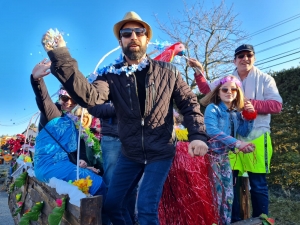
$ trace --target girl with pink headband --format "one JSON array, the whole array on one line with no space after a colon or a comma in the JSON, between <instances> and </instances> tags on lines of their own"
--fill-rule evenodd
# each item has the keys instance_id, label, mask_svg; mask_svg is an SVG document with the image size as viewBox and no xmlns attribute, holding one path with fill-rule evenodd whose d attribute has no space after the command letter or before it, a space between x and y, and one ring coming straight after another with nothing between
<instances>
[{"instance_id":1,"label":"girl with pink headband","mask_svg":"<svg viewBox=\"0 0 300 225\"><path fill-rule=\"evenodd\" d=\"M209 152L211 165L214 171L214 185L216 189L220 219L220 224L224 224L226 225L231 223L231 213L233 198L233 189L232 170L230 165L228 151L248 153L253 151L255 147L253 144L240 141L236 139L237 134L245 137L251 132L253 125L253 118L247 118L243 117L241 111L243 110L249 113L255 113L254 107L251 103L244 104L244 96L241 87L241 82L233 76L229 75L216 82L216 86L214 90L207 95L200 101L202 105L208 105L205 111L204 120L206 127L207 134L211 138L209 141Z\"/></svg>"}]
</instances>

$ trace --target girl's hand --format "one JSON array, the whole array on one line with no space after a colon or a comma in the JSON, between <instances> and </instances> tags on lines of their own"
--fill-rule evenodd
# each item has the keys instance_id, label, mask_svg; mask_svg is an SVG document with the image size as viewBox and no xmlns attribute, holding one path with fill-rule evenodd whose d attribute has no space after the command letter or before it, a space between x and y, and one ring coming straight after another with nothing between
<instances>
[{"instance_id":1,"label":"girl's hand","mask_svg":"<svg viewBox=\"0 0 300 225\"><path fill-rule=\"evenodd\" d=\"M249 153L254 151L255 149L255 145L251 143L241 141L241 143L239 147L238 148L241 152L245 153Z\"/></svg>"},{"instance_id":2,"label":"girl's hand","mask_svg":"<svg viewBox=\"0 0 300 225\"><path fill-rule=\"evenodd\" d=\"M97 174L101 171L100 170L93 167L88 167L86 168L92 171Z\"/></svg>"},{"instance_id":3,"label":"girl's hand","mask_svg":"<svg viewBox=\"0 0 300 225\"><path fill-rule=\"evenodd\" d=\"M51 65L51 61L47 61L47 59L43 59L42 61L37 64L36 65L33 69L32 71L32 75L34 80L38 80L43 77L51 73L50 72L49 70Z\"/></svg>"}]
</instances>

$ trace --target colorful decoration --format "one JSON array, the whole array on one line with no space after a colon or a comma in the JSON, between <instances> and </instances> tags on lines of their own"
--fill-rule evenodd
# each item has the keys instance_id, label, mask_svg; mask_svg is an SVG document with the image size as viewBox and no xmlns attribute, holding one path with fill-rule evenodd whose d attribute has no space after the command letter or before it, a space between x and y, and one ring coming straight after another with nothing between
<instances>
[{"instance_id":1,"label":"colorful decoration","mask_svg":"<svg viewBox=\"0 0 300 225\"><path fill-rule=\"evenodd\" d=\"M15 181L14 183L16 187L20 188L21 187L25 184L27 176L27 172L23 172Z\"/></svg>"},{"instance_id":2,"label":"colorful decoration","mask_svg":"<svg viewBox=\"0 0 300 225\"><path fill-rule=\"evenodd\" d=\"M8 191L8 193L12 193L15 187L15 183L14 182L10 184Z\"/></svg>"},{"instance_id":3,"label":"colorful decoration","mask_svg":"<svg viewBox=\"0 0 300 225\"><path fill-rule=\"evenodd\" d=\"M27 154L20 154L18 158L20 160L26 163L28 163L32 162L32 161L31 157Z\"/></svg>"},{"instance_id":4,"label":"colorful decoration","mask_svg":"<svg viewBox=\"0 0 300 225\"><path fill-rule=\"evenodd\" d=\"M176 43L167 48L160 54L153 59L155 60L167 62L172 62L174 58L175 55L179 55L180 56L184 55L185 51L185 48L183 44L179 42Z\"/></svg>"},{"instance_id":5,"label":"colorful decoration","mask_svg":"<svg viewBox=\"0 0 300 225\"><path fill-rule=\"evenodd\" d=\"M89 130L91 129L86 128L83 133L82 136L82 137L90 148L91 146L94 153L94 157L96 158L100 158L102 162L102 153L100 144L99 139Z\"/></svg>"},{"instance_id":6,"label":"colorful decoration","mask_svg":"<svg viewBox=\"0 0 300 225\"><path fill-rule=\"evenodd\" d=\"M65 198L61 198L63 199L57 199L56 201L57 205L49 215L48 218L49 225L59 225L64 213L66 205L66 201Z\"/></svg>"},{"instance_id":7,"label":"colorful decoration","mask_svg":"<svg viewBox=\"0 0 300 225\"><path fill-rule=\"evenodd\" d=\"M12 155L8 154L7 154L3 156L4 161L6 161L7 162L12 160Z\"/></svg>"},{"instance_id":8,"label":"colorful decoration","mask_svg":"<svg viewBox=\"0 0 300 225\"><path fill-rule=\"evenodd\" d=\"M83 193L88 194L89 194L89 189L92 185L92 179L91 181L90 176L87 176L84 180L84 178L74 181L72 184L78 187L78 189L82 191Z\"/></svg>"},{"instance_id":9,"label":"colorful decoration","mask_svg":"<svg viewBox=\"0 0 300 225\"><path fill-rule=\"evenodd\" d=\"M69 198L68 201L69 203L74 205L78 207L80 207L80 201L82 198L86 198L86 196L83 192L78 189L78 187L73 185L71 180L71 183L52 177L47 184L49 187L54 188L59 195L63 195L67 194Z\"/></svg>"},{"instance_id":10,"label":"colorful decoration","mask_svg":"<svg viewBox=\"0 0 300 225\"><path fill-rule=\"evenodd\" d=\"M124 66L118 69L113 66L113 64L110 65L106 67L100 68L97 71L97 75L100 76L103 74L112 73L120 75L122 71L126 73L126 76L132 75L135 71L139 70L140 71L144 68L149 64L147 57L143 58L139 64L137 65L134 64L130 66ZM96 76L94 80L95 80L97 76ZM90 78L89 81L90 83Z\"/></svg>"},{"instance_id":11,"label":"colorful decoration","mask_svg":"<svg viewBox=\"0 0 300 225\"><path fill-rule=\"evenodd\" d=\"M44 204L42 200L41 202L37 202L32 208L32 209L25 213L23 215L20 220L19 225L29 225L30 223L30 221L37 221L40 214L42 210Z\"/></svg>"},{"instance_id":12,"label":"colorful decoration","mask_svg":"<svg viewBox=\"0 0 300 225\"><path fill-rule=\"evenodd\" d=\"M257 115L257 110L253 111L255 112L251 112L244 110L243 109L242 114L243 118L247 120L252 120L256 119Z\"/></svg>"},{"instance_id":13,"label":"colorful decoration","mask_svg":"<svg viewBox=\"0 0 300 225\"><path fill-rule=\"evenodd\" d=\"M233 76L225 76L225 77L220 80L220 81L215 83L216 86L220 85L218 84L223 84L229 82L234 82L237 86L241 87L241 83L240 80L239 80Z\"/></svg>"},{"instance_id":14,"label":"colorful decoration","mask_svg":"<svg viewBox=\"0 0 300 225\"><path fill-rule=\"evenodd\" d=\"M20 201L16 203L17 205L16 209L13 215L13 216L17 216L21 211L23 207L23 202Z\"/></svg>"},{"instance_id":15,"label":"colorful decoration","mask_svg":"<svg viewBox=\"0 0 300 225\"><path fill-rule=\"evenodd\" d=\"M16 200L19 201L20 201L21 197L22 197L22 193L18 193L20 194L16 194Z\"/></svg>"},{"instance_id":16,"label":"colorful decoration","mask_svg":"<svg viewBox=\"0 0 300 225\"><path fill-rule=\"evenodd\" d=\"M262 219L262 224L265 225L275 225L275 219L271 218L269 218L266 214L262 214L258 217L261 219Z\"/></svg>"},{"instance_id":17,"label":"colorful decoration","mask_svg":"<svg viewBox=\"0 0 300 225\"><path fill-rule=\"evenodd\" d=\"M163 51L167 49L165 48L167 48L172 45L172 44L167 41L159 42L161 41L155 40L155 42L149 43L154 45L154 49L158 50L159 51Z\"/></svg>"},{"instance_id":18,"label":"colorful decoration","mask_svg":"<svg viewBox=\"0 0 300 225\"><path fill-rule=\"evenodd\" d=\"M94 134L90 132L89 128L84 129L83 127L82 131L83 131L81 136L84 140L87 145L93 149L94 155L97 159L99 156L102 160L102 153L99 140L96 138ZM72 119L75 124L76 128L79 129L80 123L80 122L79 118L71 113L66 113L67 116L71 119Z\"/></svg>"},{"instance_id":19,"label":"colorful decoration","mask_svg":"<svg viewBox=\"0 0 300 225\"><path fill-rule=\"evenodd\" d=\"M48 48L52 48L53 49L57 47L57 39L59 38L60 34L60 33L57 29L53 30L52 28L47 31L45 39L44 37L42 43L44 43L42 44Z\"/></svg>"},{"instance_id":20,"label":"colorful decoration","mask_svg":"<svg viewBox=\"0 0 300 225\"><path fill-rule=\"evenodd\" d=\"M164 185L163 192L159 207L159 220L161 225L190 224L205 225L209 225L214 223L218 224L218 209L216 199L214 193L212 193L214 189L213 184L208 174L211 174L211 166L207 155L204 157L196 157L192 158L187 151L189 143L179 141L176 146L176 154L168 176Z\"/></svg>"},{"instance_id":21,"label":"colorful decoration","mask_svg":"<svg viewBox=\"0 0 300 225\"><path fill-rule=\"evenodd\" d=\"M180 141L188 141L188 133L187 128L183 128L185 127L181 125L177 126L174 126L175 132L176 132L176 136L179 142Z\"/></svg>"},{"instance_id":22,"label":"colorful decoration","mask_svg":"<svg viewBox=\"0 0 300 225\"><path fill-rule=\"evenodd\" d=\"M62 89L61 88L58 92L58 95L65 95L70 97L70 96L66 90Z\"/></svg>"}]
</instances>

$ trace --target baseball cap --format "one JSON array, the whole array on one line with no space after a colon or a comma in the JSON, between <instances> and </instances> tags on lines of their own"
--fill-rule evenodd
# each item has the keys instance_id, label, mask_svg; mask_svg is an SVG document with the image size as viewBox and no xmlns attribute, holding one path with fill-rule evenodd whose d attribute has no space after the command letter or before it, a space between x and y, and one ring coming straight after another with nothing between
<instances>
[{"instance_id":1,"label":"baseball cap","mask_svg":"<svg viewBox=\"0 0 300 225\"><path fill-rule=\"evenodd\" d=\"M254 53L255 55L255 52L253 46L248 44L244 44L240 46L235 50L235 57L239 52L246 51L250 51Z\"/></svg>"}]
</instances>

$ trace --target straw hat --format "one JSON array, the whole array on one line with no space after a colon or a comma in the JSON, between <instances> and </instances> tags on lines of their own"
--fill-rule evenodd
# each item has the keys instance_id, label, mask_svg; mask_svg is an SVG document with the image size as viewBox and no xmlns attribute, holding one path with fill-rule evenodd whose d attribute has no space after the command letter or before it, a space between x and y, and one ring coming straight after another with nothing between
<instances>
[{"instance_id":1,"label":"straw hat","mask_svg":"<svg viewBox=\"0 0 300 225\"><path fill-rule=\"evenodd\" d=\"M114 33L118 41L120 38L119 33L121 28L122 28L125 23L132 22L137 22L141 24L145 27L147 31L147 35L149 39L149 41L152 37L152 30L149 24L143 21L140 16L136 13L132 11L128 12L127 12L122 20L115 24L113 29Z\"/></svg>"}]
</instances>

